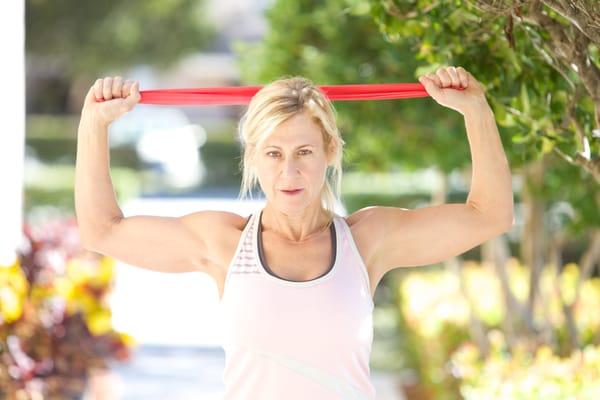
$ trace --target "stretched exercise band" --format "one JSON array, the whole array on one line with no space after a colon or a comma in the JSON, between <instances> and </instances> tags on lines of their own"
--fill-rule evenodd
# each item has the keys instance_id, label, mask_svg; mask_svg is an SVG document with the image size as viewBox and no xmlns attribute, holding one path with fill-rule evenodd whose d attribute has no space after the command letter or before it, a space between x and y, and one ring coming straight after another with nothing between
<instances>
[{"instance_id":1,"label":"stretched exercise band","mask_svg":"<svg viewBox=\"0 0 600 400\"><path fill-rule=\"evenodd\" d=\"M187 89L161 89L140 91L141 98L139 103L150 104L191 105L225 105L248 104L253 97L263 86L238 86L236 87L211 87ZM359 84L337 85L317 85L331 101L362 100L376 100L410 98L427 97L429 95L421 83L387 83L383 84Z\"/></svg>"}]
</instances>

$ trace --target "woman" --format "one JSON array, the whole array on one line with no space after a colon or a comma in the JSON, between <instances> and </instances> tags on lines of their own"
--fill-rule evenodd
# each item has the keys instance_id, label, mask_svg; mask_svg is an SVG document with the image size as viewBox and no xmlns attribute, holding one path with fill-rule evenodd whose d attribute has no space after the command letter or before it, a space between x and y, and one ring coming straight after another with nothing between
<instances>
[{"instance_id":1,"label":"woman","mask_svg":"<svg viewBox=\"0 0 600 400\"><path fill-rule=\"evenodd\" d=\"M411 210L403 208L375 206L363 208L344 218L334 213L333 206L340 193L343 141L337 128L333 105L310 80L300 77L280 79L263 87L252 99L238 129L244 149L242 191L244 197L257 182L266 196L266 206L247 218L225 211L201 211L180 217L136 216L124 217L115 200L109 172L107 127L110 123L133 108L140 98L138 82L122 81L121 77L98 79L90 89L84 103L78 135L75 200L81 235L86 247L139 267L166 272L202 271L213 277L218 287L224 312L226 365L223 375L228 399L375 399L375 390L370 380L369 360L372 340L373 293L384 274L394 268L432 264L459 254L511 228L513 205L510 171L491 109L486 101L483 87L463 67L446 67L418 79L437 102L464 115L473 163L472 187L465 204L443 204Z\"/></svg>"}]
</instances>

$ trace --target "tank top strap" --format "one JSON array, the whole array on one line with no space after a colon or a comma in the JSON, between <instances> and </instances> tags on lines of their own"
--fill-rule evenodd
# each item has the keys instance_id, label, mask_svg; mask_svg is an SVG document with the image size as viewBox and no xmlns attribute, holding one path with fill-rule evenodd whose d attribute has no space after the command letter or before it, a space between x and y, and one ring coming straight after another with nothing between
<instances>
[{"instance_id":1,"label":"tank top strap","mask_svg":"<svg viewBox=\"0 0 600 400\"><path fill-rule=\"evenodd\" d=\"M355 272L359 274L362 282L370 300L371 306L374 307L371 294L370 281L367 267L358 249L350 227L344 217L334 214L334 217L338 222L337 226L342 228L340 233L342 236L342 248L345 253L344 255L345 259L350 260L349 264L355 267Z\"/></svg>"},{"instance_id":2,"label":"tank top strap","mask_svg":"<svg viewBox=\"0 0 600 400\"><path fill-rule=\"evenodd\" d=\"M225 294L227 292L228 284L232 275L239 274L246 274L250 273L255 274L260 274L254 262L253 246L254 224L256 217L256 211L248 217L239 240L235 253L228 267L224 285Z\"/></svg>"}]
</instances>

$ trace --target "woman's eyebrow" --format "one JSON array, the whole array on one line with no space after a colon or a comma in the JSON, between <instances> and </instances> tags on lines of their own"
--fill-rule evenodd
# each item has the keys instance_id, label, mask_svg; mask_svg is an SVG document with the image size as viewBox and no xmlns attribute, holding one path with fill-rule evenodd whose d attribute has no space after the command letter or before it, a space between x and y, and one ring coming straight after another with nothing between
<instances>
[{"instance_id":1,"label":"woman's eyebrow","mask_svg":"<svg viewBox=\"0 0 600 400\"><path fill-rule=\"evenodd\" d=\"M310 144L302 144L304 145L300 145L296 147L296 149L299 148L303 147L308 146L314 147L314 145ZM281 149L281 147L274 145L269 145L264 148L267 148L272 147L276 148Z\"/></svg>"}]
</instances>

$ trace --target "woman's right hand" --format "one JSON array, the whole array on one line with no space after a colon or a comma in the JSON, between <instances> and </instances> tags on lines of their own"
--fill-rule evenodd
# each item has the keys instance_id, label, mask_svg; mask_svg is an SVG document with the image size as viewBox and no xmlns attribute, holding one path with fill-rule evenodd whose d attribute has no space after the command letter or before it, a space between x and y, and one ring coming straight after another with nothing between
<instances>
[{"instance_id":1,"label":"woman's right hand","mask_svg":"<svg viewBox=\"0 0 600 400\"><path fill-rule=\"evenodd\" d=\"M82 110L82 116L84 114L97 122L108 126L109 124L131 110L139 101L141 97L139 90L139 82L130 80L124 81L119 75L115 77L107 77L103 79L97 79L93 86L89 90L86 96Z\"/></svg>"}]
</instances>

